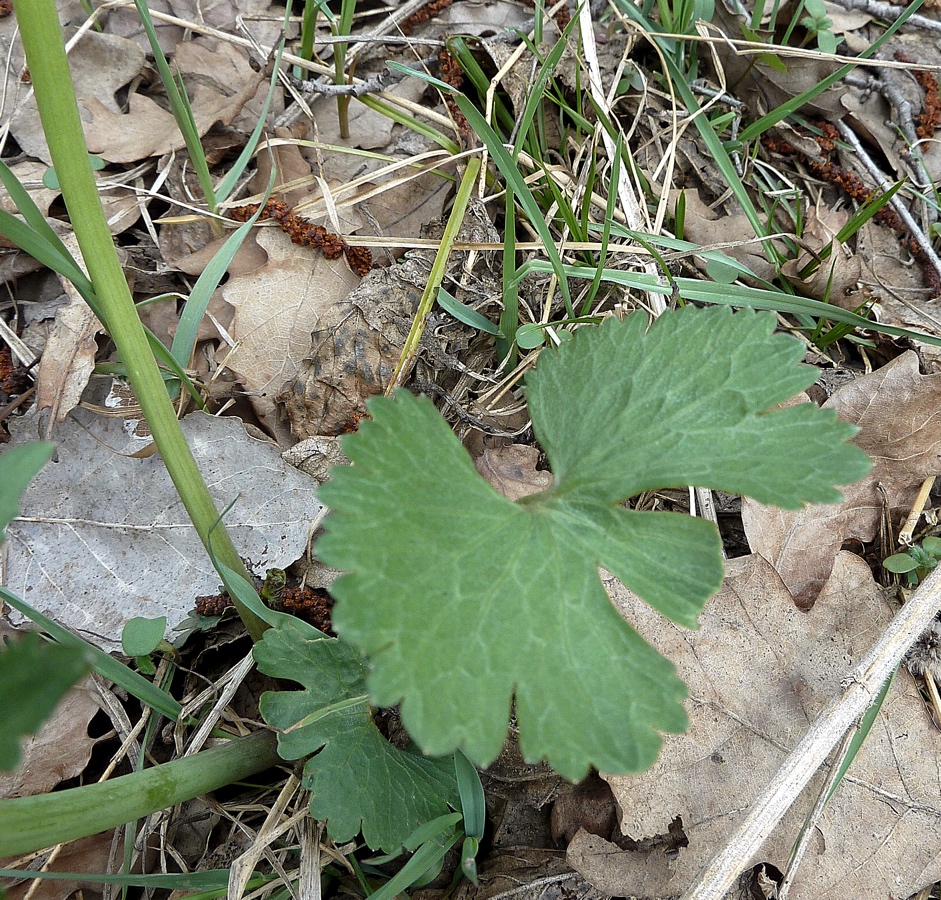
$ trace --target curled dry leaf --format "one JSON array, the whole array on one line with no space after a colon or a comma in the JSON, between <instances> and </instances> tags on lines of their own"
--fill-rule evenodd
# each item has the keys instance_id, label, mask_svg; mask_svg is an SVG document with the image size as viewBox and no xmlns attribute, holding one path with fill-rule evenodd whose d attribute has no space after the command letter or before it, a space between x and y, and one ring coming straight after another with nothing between
<instances>
[{"instance_id":1,"label":"curled dry leaf","mask_svg":"<svg viewBox=\"0 0 941 900\"><path fill-rule=\"evenodd\" d=\"M175 62L186 84L198 133L203 136L215 123L230 124L246 102L255 95L261 76L251 68L245 51L230 44L206 40L180 43ZM87 116L86 138L89 150L112 162L134 162L150 156L158 156L184 146L184 141L172 115L149 98L136 92L129 95L128 112L115 111L92 94L85 99L84 106ZM136 49L136 43L125 41L130 45Z\"/></svg>"},{"instance_id":2,"label":"curled dry leaf","mask_svg":"<svg viewBox=\"0 0 941 900\"><path fill-rule=\"evenodd\" d=\"M59 873L86 873L92 876L107 871L113 860L112 851L120 856L123 843L121 836L122 828L116 832L108 831L62 845L60 853L50 858L44 866L44 871ZM101 895L93 890L100 885L79 879L73 880L46 879L36 880L24 879L6 890L6 900L68 900L77 896L92 900ZM4 867L13 860L0 860L0 867Z\"/></svg>"},{"instance_id":3,"label":"curled dry leaf","mask_svg":"<svg viewBox=\"0 0 941 900\"><path fill-rule=\"evenodd\" d=\"M93 145L107 144L118 133L111 130L99 134L91 108L99 110L108 120L124 118L121 108L115 98L116 93L133 79L139 75L145 63L144 51L135 43L119 36L87 30L69 54L69 62L89 149L94 153ZM31 93L18 102L10 121L11 133L26 154L51 163L34 98ZM170 128L179 133L171 116L148 100L154 114L169 117L169 125L163 124L165 139ZM130 157L132 162L148 154ZM132 104L139 95L135 93L131 98ZM113 158L105 153L104 158Z\"/></svg>"},{"instance_id":4,"label":"curled dry leaf","mask_svg":"<svg viewBox=\"0 0 941 900\"><path fill-rule=\"evenodd\" d=\"M742 513L745 530L752 551L770 561L800 606L810 606L829 577L833 561L843 543L851 538L866 542L875 536L883 512L883 493L891 511L899 515L906 514L923 479L941 469L941 375L920 376L917 354L909 350L876 372L840 387L824 406L836 409L842 419L861 428L853 442L873 459L873 470L860 481L843 489L844 499L841 504L809 506L798 512L763 506L750 499L743 500Z\"/></svg>"},{"instance_id":5,"label":"curled dry leaf","mask_svg":"<svg viewBox=\"0 0 941 900\"><path fill-rule=\"evenodd\" d=\"M89 760L96 741L88 735L88 725L100 708L96 689L90 678L86 677L72 688L59 703L53 715L43 725L39 732L27 738L23 745L23 757L20 766L12 772L0 774L0 797L22 797L47 793L59 783L75 777L83 771Z\"/></svg>"},{"instance_id":6,"label":"curled dry leaf","mask_svg":"<svg viewBox=\"0 0 941 900\"><path fill-rule=\"evenodd\" d=\"M863 266L858 255L849 253L837 239L838 231L848 222L849 214L844 210L822 210L812 206L807 213L807 226L803 231L804 248L797 259L787 261L782 268L782 274L806 296L816 299L829 302L846 309L855 310L866 301L857 288ZM819 265L805 276L800 273L815 263ZM823 260L820 255L825 248L829 248L829 257Z\"/></svg>"},{"instance_id":7,"label":"curled dry leaf","mask_svg":"<svg viewBox=\"0 0 941 900\"><path fill-rule=\"evenodd\" d=\"M684 236L689 240L704 246L729 243L734 245L724 248L724 252L750 269L760 279L772 281L776 274L774 268L765 256L760 243L755 240L755 231L744 214L722 215L703 202L698 191L688 189L685 193L686 204Z\"/></svg>"},{"instance_id":8,"label":"curled dry leaf","mask_svg":"<svg viewBox=\"0 0 941 900\"><path fill-rule=\"evenodd\" d=\"M514 501L547 489L552 484L552 473L547 470L536 470L539 452L536 447L519 444L512 444L507 446L484 449L483 453L474 461L477 470L491 485L508 499Z\"/></svg>"},{"instance_id":9,"label":"curled dry leaf","mask_svg":"<svg viewBox=\"0 0 941 900\"><path fill-rule=\"evenodd\" d=\"M387 269L375 269L344 298L324 311L308 345L309 356L302 361L296 376L285 384L277 399L284 407L294 436L301 440L319 435L337 434L356 423L365 412L365 399L384 392L389 385L430 271L430 263L422 254L413 254L403 263Z\"/></svg>"},{"instance_id":10,"label":"curled dry leaf","mask_svg":"<svg viewBox=\"0 0 941 900\"><path fill-rule=\"evenodd\" d=\"M757 555L731 561L723 590L705 607L698 632L690 632L666 622L613 579L605 579L614 604L658 650L672 660L691 693L685 704L691 723L687 734L666 736L657 764L641 776L607 777L621 809L621 832L638 842L661 837L636 852L622 851L606 841L583 833L569 846L568 861L607 895L657 897L678 896L734 828L823 707L842 692L841 682L890 622L893 613L865 563L853 554L841 552L819 600L811 612L799 612L773 569ZM941 877L941 859L937 854L937 831L941 823L941 773L934 762L939 738L910 675L901 671L853 766L828 804L792 889L791 900L819 900L824 897L906 897ZM819 772L808 790L789 811L752 861L785 869L791 848L825 776Z\"/></svg>"}]
</instances>

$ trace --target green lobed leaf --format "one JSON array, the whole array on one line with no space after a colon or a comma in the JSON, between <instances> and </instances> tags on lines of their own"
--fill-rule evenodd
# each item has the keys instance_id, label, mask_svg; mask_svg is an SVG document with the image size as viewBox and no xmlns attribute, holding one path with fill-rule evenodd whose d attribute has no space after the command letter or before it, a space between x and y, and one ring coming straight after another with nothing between
<instances>
[{"instance_id":1,"label":"green lobed leaf","mask_svg":"<svg viewBox=\"0 0 941 900\"><path fill-rule=\"evenodd\" d=\"M343 443L354 466L336 470L320 497L333 510L316 550L324 562L347 573L334 582L334 627L370 660L369 698L382 707L400 702L404 725L424 750L436 756L461 747L478 766L493 761L505 740L513 696L524 757L548 762L566 777L581 778L589 766L620 773L642 771L655 760L662 733L685 729L684 688L671 666L614 611L596 571L602 565L651 605L680 624L693 628L704 603L720 586L723 573L719 537L710 523L684 515L626 510L619 502L642 491L692 484L743 493L791 507L838 498L833 486L862 476L869 466L864 453L845 443L855 430L812 405L768 411L812 382L814 370L798 365L802 351L797 340L773 334L773 315L689 308L662 316L649 330L642 314L581 331L560 349L544 351L527 387L534 428L552 464L555 484L545 493L512 504L480 477L460 443L429 401L400 392L394 399L376 398L369 407L372 418Z\"/></svg>"},{"instance_id":2,"label":"green lobed leaf","mask_svg":"<svg viewBox=\"0 0 941 900\"><path fill-rule=\"evenodd\" d=\"M31 633L0 646L0 771L11 771L19 764L21 739L38 731L43 722L52 715L57 704L68 690L89 668L89 657L79 648L49 643L37 634Z\"/></svg>"},{"instance_id":3,"label":"green lobed leaf","mask_svg":"<svg viewBox=\"0 0 941 900\"><path fill-rule=\"evenodd\" d=\"M581 329L572 342L537 367L527 384L529 407L537 436L550 459L559 495L578 495L612 503L648 490L691 485L746 495L766 504L797 510L807 503L834 503L842 498L833 485L853 483L871 468L867 456L847 443L857 429L836 419L836 414L806 403L768 412L815 382L816 369L800 364L804 347L788 335L774 334L775 316L744 310L734 313L723 307L704 309L688 307L661 317L648 328L645 316L633 315L622 321L611 318L597 331Z\"/></svg>"},{"instance_id":4,"label":"green lobed leaf","mask_svg":"<svg viewBox=\"0 0 941 900\"><path fill-rule=\"evenodd\" d=\"M261 672L301 683L305 690L263 693L259 706L267 723L278 730L278 745L281 758L295 759L316 753L304 766L304 786L312 792L310 805L313 818L326 822L330 837L339 844L355 837L361 830L368 847L389 852L398 850L417 827L445 813L458 804L452 759L434 760L394 747L378 732L367 702L364 663L354 650L294 618L278 621L253 648Z\"/></svg>"}]
</instances>

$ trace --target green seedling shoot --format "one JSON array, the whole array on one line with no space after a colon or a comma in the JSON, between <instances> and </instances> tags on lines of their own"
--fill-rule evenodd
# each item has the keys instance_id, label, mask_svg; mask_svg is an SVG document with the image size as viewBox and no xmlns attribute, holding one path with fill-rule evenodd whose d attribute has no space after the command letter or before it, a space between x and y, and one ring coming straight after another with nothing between
<instances>
[{"instance_id":1,"label":"green seedling shoot","mask_svg":"<svg viewBox=\"0 0 941 900\"><path fill-rule=\"evenodd\" d=\"M936 568L941 558L941 538L935 537L925 537L920 545L913 545L901 553L895 554L885 559L882 565L886 570L895 574L906 575L908 585L915 585L921 582L929 572Z\"/></svg>"}]
</instances>

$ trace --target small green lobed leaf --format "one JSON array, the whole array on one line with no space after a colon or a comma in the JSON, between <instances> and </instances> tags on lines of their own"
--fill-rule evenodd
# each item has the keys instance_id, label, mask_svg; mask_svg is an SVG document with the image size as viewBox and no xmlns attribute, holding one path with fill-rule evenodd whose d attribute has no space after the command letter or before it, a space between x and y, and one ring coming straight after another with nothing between
<instances>
[{"instance_id":1,"label":"small green lobed leaf","mask_svg":"<svg viewBox=\"0 0 941 900\"><path fill-rule=\"evenodd\" d=\"M278 730L278 753L286 760L314 754L305 764L303 784L312 792L310 807L313 818L326 822L330 837L340 844L362 834L369 848L395 853L416 828L456 807L458 800L452 760L433 760L394 747L381 736L372 718L366 699L365 671L362 659L349 647L298 620L279 620L253 648L261 672L303 684L304 690L263 693L259 706L267 723Z\"/></svg>"},{"instance_id":2,"label":"small green lobed leaf","mask_svg":"<svg viewBox=\"0 0 941 900\"><path fill-rule=\"evenodd\" d=\"M554 483L548 491L513 504L479 476L465 450L429 401L403 392L370 401L371 420L343 442L354 466L338 469L319 494L332 511L316 550L324 563L347 572L334 582L334 628L369 659L369 698L380 707L400 703L403 723L424 751L435 756L460 748L479 766L493 761L504 743L514 698L522 752L531 761L545 759L567 778L582 778L590 765L615 774L642 771L654 761L664 733L685 729L684 686L667 662L617 614L602 586L597 569L602 565L656 609L680 624L693 628L704 603L720 587L723 572L719 538L711 524L682 515L625 510L618 503L643 490L692 484L742 492L786 506L837 499L833 485L861 477L869 466L864 453L845 443L855 430L809 404L771 411L813 381L813 369L799 365L802 349L795 340L773 334L773 316L689 308L662 316L649 330L642 314L578 332L572 342L544 353L527 387L534 426L554 468Z\"/></svg>"},{"instance_id":3,"label":"small green lobed leaf","mask_svg":"<svg viewBox=\"0 0 941 900\"><path fill-rule=\"evenodd\" d=\"M648 490L695 485L749 496L761 502L795 510L806 503L833 503L841 499L833 485L853 483L870 469L864 452L846 443L857 429L810 404L771 410L812 384L816 374L813 367L801 365L803 346L793 337L774 333L774 315L719 307L700 309L691 306L659 317L648 329L646 316L635 314L622 321L610 317L598 330L580 329L570 343L542 357L527 384L527 395L535 432L547 454L560 491L613 503Z\"/></svg>"}]
</instances>

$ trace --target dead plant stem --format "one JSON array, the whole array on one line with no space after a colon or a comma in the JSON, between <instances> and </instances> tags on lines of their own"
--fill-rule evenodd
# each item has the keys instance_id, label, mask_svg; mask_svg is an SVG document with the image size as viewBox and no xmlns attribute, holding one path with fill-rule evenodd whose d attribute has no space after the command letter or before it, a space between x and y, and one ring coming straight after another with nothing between
<instances>
[{"instance_id":1,"label":"dead plant stem","mask_svg":"<svg viewBox=\"0 0 941 900\"><path fill-rule=\"evenodd\" d=\"M889 202L900 217L937 273L941 278L941 261L935 252L930 240L926 236L923 230L914 219L907 208L896 195L891 198ZM876 181L880 189L884 191L888 190L892 187L864 148L853 130L840 119L836 124L842 138L850 144L866 169Z\"/></svg>"},{"instance_id":2,"label":"dead plant stem","mask_svg":"<svg viewBox=\"0 0 941 900\"><path fill-rule=\"evenodd\" d=\"M721 900L732 885L735 879L747 866L777 824L852 724L864 713L910 648L932 621L941 605L941 569L935 569L913 594L873 647L847 679L844 693L829 704L817 718L810 730L783 763L777 775L757 800L727 843L700 872L695 881L683 895L682 900Z\"/></svg>"}]
</instances>

